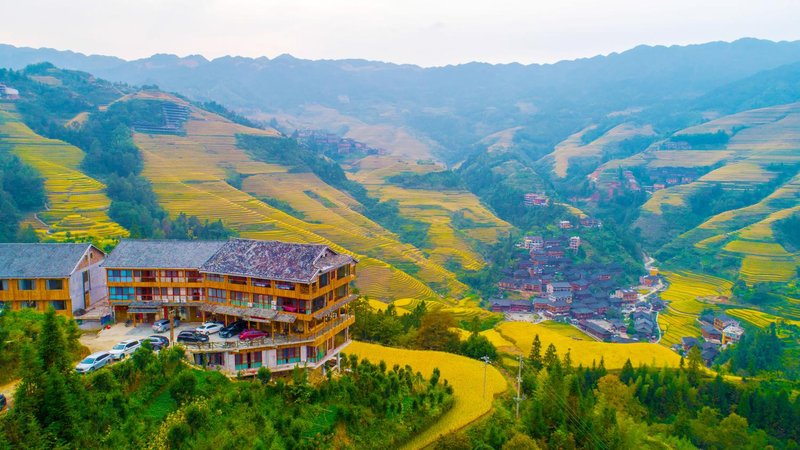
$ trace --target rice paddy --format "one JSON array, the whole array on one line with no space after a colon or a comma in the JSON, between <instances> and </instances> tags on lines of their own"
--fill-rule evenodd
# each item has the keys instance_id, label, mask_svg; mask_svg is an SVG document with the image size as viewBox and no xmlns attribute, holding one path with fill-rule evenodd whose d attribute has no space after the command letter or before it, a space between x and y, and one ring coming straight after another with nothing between
<instances>
[{"instance_id":1,"label":"rice paddy","mask_svg":"<svg viewBox=\"0 0 800 450\"><path fill-rule=\"evenodd\" d=\"M628 358L635 366L641 364L649 364L657 367L664 366L677 367L680 360L679 356L664 346L648 343L616 344L600 342L569 325L551 322L545 322L538 324L523 322L504 322L497 327L498 333L506 340L513 343L526 357L530 352L534 336L538 334L542 343L542 352L552 343L561 358L568 350L574 364L588 366L599 363L602 356L606 368L613 369L621 368Z\"/></svg>"},{"instance_id":2,"label":"rice paddy","mask_svg":"<svg viewBox=\"0 0 800 450\"><path fill-rule=\"evenodd\" d=\"M402 366L407 365L429 377L435 367L440 369L442 382L446 379L454 387L454 407L439 420L406 444L403 448L414 449L423 448L431 444L441 436L463 428L472 423L491 411L494 396L503 393L509 386L500 372L491 365L486 368L486 396L483 395L484 375L484 364L480 361L457 355L441 352L399 349L359 342L354 342L344 351L349 354L355 354L362 358L366 358L373 362L385 361L389 367L398 364Z\"/></svg>"},{"instance_id":3,"label":"rice paddy","mask_svg":"<svg viewBox=\"0 0 800 450\"><path fill-rule=\"evenodd\" d=\"M663 299L669 301L668 309L659 313L659 325L662 331L662 338L661 343L668 346L678 343L682 337L699 335L700 331L696 320L702 310L709 306L697 299L705 297L729 297L731 294L732 282L723 279L706 275L688 272L663 272L670 286L660 295Z\"/></svg>"},{"instance_id":4,"label":"rice paddy","mask_svg":"<svg viewBox=\"0 0 800 450\"><path fill-rule=\"evenodd\" d=\"M558 144L550 155L553 159L554 171L557 176L562 178L566 176L569 168L569 163L572 158L584 157L598 157L602 155L605 146L636 136L645 136L652 135L654 130L649 126L640 127L630 124L625 123L617 126L608 131L598 138L587 144L583 144L581 140L582 136L587 132L591 131L595 127L592 126L570 136L565 140Z\"/></svg>"},{"instance_id":5,"label":"rice paddy","mask_svg":"<svg viewBox=\"0 0 800 450\"><path fill-rule=\"evenodd\" d=\"M25 125L14 115L0 111L0 134L3 140L22 161L38 170L44 179L47 201L47 208L27 220L37 231L42 239L57 241L94 238L102 245L128 235L128 231L109 218L107 212L111 202L105 193L105 185L81 172L79 167L84 155L80 149L58 140L47 139L38 135Z\"/></svg>"},{"instance_id":6,"label":"rice paddy","mask_svg":"<svg viewBox=\"0 0 800 450\"><path fill-rule=\"evenodd\" d=\"M746 308L735 308L733 309L728 309L724 312L729 315L746 321L760 328L767 328L772 323L777 323L780 321L790 324L800 326L800 321L796 320L788 319L760 311Z\"/></svg>"},{"instance_id":7,"label":"rice paddy","mask_svg":"<svg viewBox=\"0 0 800 450\"><path fill-rule=\"evenodd\" d=\"M431 233L445 244L427 250L428 255L408 244L401 243L398 237L358 212L359 205L349 195L326 184L313 174L289 172L288 167L254 161L236 145L235 135L239 133L273 135L274 131L256 130L234 124L214 114L193 108L184 136L135 134L134 139L142 151L145 162L144 176L150 179L162 205L173 215L183 212L212 220L220 219L242 235L251 238L324 243L338 250L350 252L360 260L357 284L363 295L386 301L404 297L449 302L446 298L462 296L468 289L443 265L452 259L461 260L466 267L479 268L484 262L471 248L447 230L452 230L441 222L450 213L432 214ZM282 211L260 200L267 197L281 200L291 205L292 211ZM241 174L243 181L241 191L224 180L231 171ZM478 213L494 217L473 198Z\"/></svg>"}]
</instances>

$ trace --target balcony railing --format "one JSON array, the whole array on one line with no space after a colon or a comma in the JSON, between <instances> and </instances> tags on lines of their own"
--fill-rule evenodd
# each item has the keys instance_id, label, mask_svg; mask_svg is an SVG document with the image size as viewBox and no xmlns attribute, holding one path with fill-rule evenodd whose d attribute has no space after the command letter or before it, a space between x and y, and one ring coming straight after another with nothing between
<instances>
[{"instance_id":1,"label":"balcony railing","mask_svg":"<svg viewBox=\"0 0 800 450\"><path fill-rule=\"evenodd\" d=\"M341 331L347 325L351 325L355 320L354 315L343 315L332 321L327 322L323 328L307 335L293 335L277 334L272 337L268 337L246 340L211 341L203 343L181 343L191 351L211 352L216 351L235 351L241 349L247 349L263 347L273 347L281 345L296 343L312 342L319 337L332 331Z\"/></svg>"}]
</instances>

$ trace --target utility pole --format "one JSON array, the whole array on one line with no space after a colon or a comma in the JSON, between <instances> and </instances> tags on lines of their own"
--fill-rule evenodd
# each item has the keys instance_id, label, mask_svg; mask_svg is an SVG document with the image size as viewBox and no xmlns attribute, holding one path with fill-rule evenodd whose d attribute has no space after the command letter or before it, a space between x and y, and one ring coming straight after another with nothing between
<instances>
[{"instance_id":1,"label":"utility pole","mask_svg":"<svg viewBox=\"0 0 800 450\"><path fill-rule=\"evenodd\" d=\"M480 358L484 363L484 374L483 393L483 397L481 398L485 399L486 393L487 370L488 364L490 363L490 359L488 356L484 356Z\"/></svg>"},{"instance_id":2,"label":"utility pole","mask_svg":"<svg viewBox=\"0 0 800 450\"><path fill-rule=\"evenodd\" d=\"M175 318L174 320L175 315L174 308L169 308L170 322L169 321L170 329L170 345L174 345L174 338Z\"/></svg>"},{"instance_id":3,"label":"utility pole","mask_svg":"<svg viewBox=\"0 0 800 450\"><path fill-rule=\"evenodd\" d=\"M523 359L522 355L519 355L518 358L519 363L518 367L517 384L517 395L514 399L516 403L516 419L519 419L519 408L521 401L525 398L521 394L521 383L522 379L521 376L521 372L523 364Z\"/></svg>"}]
</instances>

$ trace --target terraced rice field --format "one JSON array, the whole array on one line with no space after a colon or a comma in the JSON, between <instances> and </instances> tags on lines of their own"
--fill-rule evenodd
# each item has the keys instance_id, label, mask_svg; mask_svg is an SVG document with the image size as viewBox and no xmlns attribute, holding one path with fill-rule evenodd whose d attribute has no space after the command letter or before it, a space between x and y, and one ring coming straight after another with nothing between
<instances>
[{"instance_id":1,"label":"terraced rice field","mask_svg":"<svg viewBox=\"0 0 800 450\"><path fill-rule=\"evenodd\" d=\"M523 355L529 355L535 334L538 334L542 343L542 353L552 343L556 348L560 358L568 351L575 365L581 364L585 366L590 366L594 363L599 363L601 356L607 368L613 369L621 368L629 358L634 366L641 364L675 367L679 365L680 357L666 347L656 344L645 343L619 344L606 343L597 341L569 325L546 322L539 324L535 324L523 322L504 322L498 326L497 330L502 337L515 345Z\"/></svg>"},{"instance_id":2,"label":"terraced rice field","mask_svg":"<svg viewBox=\"0 0 800 450\"><path fill-rule=\"evenodd\" d=\"M668 346L678 343L683 336L697 336L701 333L696 320L702 310L708 306L697 298L706 297L730 296L732 283L723 279L705 275L688 272L663 272L670 286L660 295L663 299L669 301L668 309L659 314L659 325L663 333L661 343Z\"/></svg>"},{"instance_id":3,"label":"terraced rice field","mask_svg":"<svg viewBox=\"0 0 800 450\"><path fill-rule=\"evenodd\" d=\"M345 351L349 354L355 354L362 358L366 358L373 362L385 361L389 367L398 364L402 366L409 364L415 371L419 371L426 376L430 376L434 368L440 368L442 380L446 379L454 388L455 405L441 419L406 444L403 448L414 449L425 448L441 436L463 428L472 423L491 411L494 396L506 391L508 384L499 371L490 365L486 371L486 397L483 396L484 369L483 362L461 356L442 352L397 349L359 342L352 342Z\"/></svg>"},{"instance_id":4,"label":"terraced rice field","mask_svg":"<svg viewBox=\"0 0 800 450\"><path fill-rule=\"evenodd\" d=\"M601 156L605 146L622 141L631 137L638 136L646 136L654 134L651 126L647 126L641 127L630 124L621 124L610 130L595 140L587 144L582 144L581 137L586 133L595 127L589 127L581 131L570 136L556 146L553 152L549 155L553 160L554 171L557 176L562 178L566 176L569 168L570 159L580 157L597 157Z\"/></svg>"},{"instance_id":5,"label":"terraced rice field","mask_svg":"<svg viewBox=\"0 0 800 450\"><path fill-rule=\"evenodd\" d=\"M145 165L143 175L150 179L161 203L173 215L183 212L214 220L219 219L245 236L251 238L323 243L355 255L360 261L357 285L364 294L376 299L390 300L404 297L445 301L431 286L447 295L456 297L466 292L466 287L455 279L455 275L411 245L401 243L396 236L354 210L356 203L350 196L329 186L310 173L289 173L286 166L252 161L245 152L236 147L235 133L273 135L271 131L255 130L234 124L216 115L193 108L191 118L186 124L186 136L135 134L134 139L144 155ZM273 197L287 202L304 216L298 218L272 207L258 197ZM236 171L245 177L241 191L224 181L229 171ZM414 276L399 269L394 264L419 268Z\"/></svg>"},{"instance_id":6,"label":"terraced rice field","mask_svg":"<svg viewBox=\"0 0 800 450\"><path fill-rule=\"evenodd\" d=\"M386 183L386 178L404 172L423 173L442 169L441 167L429 165L420 165L392 157L382 157L373 156L362 159L355 167L351 177L366 186L372 195L378 196L382 200L397 200L403 215L430 225L428 236L430 245L424 249L430 256L430 261L442 267L450 261L454 261L467 270L479 270L485 263L482 257L474 249L468 240L473 239L486 243L495 243L499 235L507 232L511 229L510 225L494 216L472 193L465 191L435 191L416 189L408 189ZM451 215L458 211L463 212L467 217L482 225L466 230L456 230L451 223ZM459 283L447 287L464 292L465 287ZM425 274L418 274L426 282Z\"/></svg>"},{"instance_id":7,"label":"terraced rice field","mask_svg":"<svg viewBox=\"0 0 800 450\"><path fill-rule=\"evenodd\" d=\"M786 323L800 326L800 321L796 320L782 318L771 314L756 310L744 308L735 308L733 309L729 309L725 311L728 315L741 319L761 328L767 328L772 323L776 323L783 320Z\"/></svg>"},{"instance_id":8,"label":"terraced rice field","mask_svg":"<svg viewBox=\"0 0 800 450\"><path fill-rule=\"evenodd\" d=\"M105 193L105 185L81 172L79 165L85 155L81 150L62 141L47 139L35 133L12 114L0 111L0 133L3 143L11 145L11 151L27 164L37 169L43 175L47 198L47 209L37 214L38 219L30 217L28 222L36 228L43 239L61 241L70 238L96 238L101 245L129 235L128 231L109 218L107 212L111 202Z\"/></svg>"}]
</instances>

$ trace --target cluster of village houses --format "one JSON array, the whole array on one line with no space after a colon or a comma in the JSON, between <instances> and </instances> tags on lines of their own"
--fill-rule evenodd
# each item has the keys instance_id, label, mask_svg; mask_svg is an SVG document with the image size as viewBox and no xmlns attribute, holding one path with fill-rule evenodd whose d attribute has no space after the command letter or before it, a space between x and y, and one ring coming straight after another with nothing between
<instances>
[{"instance_id":1,"label":"cluster of village houses","mask_svg":"<svg viewBox=\"0 0 800 450\"><path fill-rule=\"evenodd\" d=\"M336 134L318 130L305 129L297 132L296 139L300 142L306 144L312 144L323 149L324 153L330 156L337 156L346 157L354 155L383 155L388 154L388 150L380 148L369 147L366 143L357 141L350 138L343 138Z\"/></svg>"},{"instance_id":2,"label":"cluster of village houses","mask_svg":"<svg viewBox=\"0 0 800 450\"><path fill-rule=\"evenodd\" d=\"M647 299L641 298L637 289L618 289L614 279L622 274L623 266L612 264L605 265L586 263L577 265L567 256L568 252L577 252L581 244L580 236L564 236L555 237L526 236L520 246L528 250L529 258L521 260L498 284L501 291L508 293L513 292L518 299L499 298L490 300L492 310L499 312L534 312L551 319L570 322L599 339L604 341L625 342L636 340L654 340L658 338L658 328L655 313L664 307L663 302L659 298ZM653 285L660 281L655 272L640 279L642 284Z\"/></svg>"},{"instance_id":3,"label":"cluster of village houses","mask_svg":"<svg viewBox=\"0 0 800 450\"><path fill-rule=\"evenodd\" d=\"M582 243L579 236L562 235L556 237L526 236L520 246L528 251L529 257L518 261L514 268L506 271L505 276L498 284L500 291L510 298L495 298L490 300L492 311L511 313L536 313L545 318L570 323L602 341L623 343L627 342L656 341L661 337L656 314L667 306L653 289L664 282L655 268L639 278L639 287L620 288L614 280L624 272L619 264L574 263L568 256L568 252L576 252ZM721 313L720 315L701 318L703 343L701 350L708 364L718 355L720 346L738 342L744 332L737 321ZM693 345L699 345L697 338L686 337L684 346L676 346L675 351L687 351ZM646 289L652 293L643 296L638 289Z\"/></svg>"},{"instance_id":4,"label":"cluster of village houses","mask_svg":"<svg viewBox=\"0 0 800 450\"><path fill-rule=\"evenodd\" d=\"M710 312L701 315L699 319L701 330L702 340L695 337L683 337L680 345L676 344L673 349L685 355L694 347L699 347L703 359L707 365L711 365L720 352L720 350L728 345L738 343L745 332L739 321L731 317L724 313L715 313Z\"/></svg>"},{"instance_id":5,"label":"cluster of village houses","mask_svg":"<svg viewBox=\"0 0 800 450\"><path fill-rule=\"evenodd\" d=\"M19 99L19 91L13 88L2 83L0 83L0 99L9 100L14 100Z\"/></svg>"}]
</instances>

